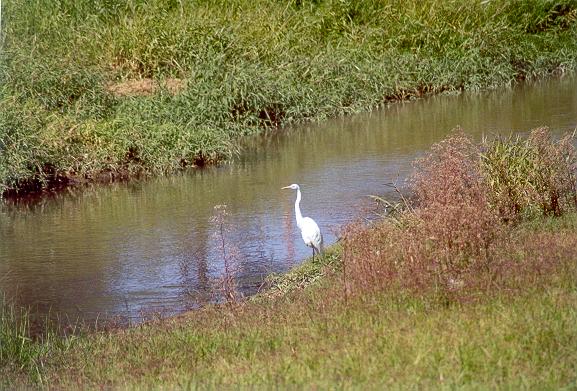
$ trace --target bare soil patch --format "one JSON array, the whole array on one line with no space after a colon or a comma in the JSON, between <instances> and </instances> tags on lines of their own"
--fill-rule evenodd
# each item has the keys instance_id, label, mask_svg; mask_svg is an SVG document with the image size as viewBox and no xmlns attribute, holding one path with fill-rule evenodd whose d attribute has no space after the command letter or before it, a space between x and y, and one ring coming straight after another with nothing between
<instances>
[{"instance_id":1,"label":"bare soil patch","mask_svg":"<svg viewBox=\"0 0 577 391\"><path fill-rule=\"evenodd\" d=\"M186 83L183 79L172 78L161 80L156 80L149 78L145 78L141 79L124 81L107 86L107 90L115 96L119 97L142 96L150 96L163 89L174 95L179 93L186 87Z\"/></svg>"}]
</instances>

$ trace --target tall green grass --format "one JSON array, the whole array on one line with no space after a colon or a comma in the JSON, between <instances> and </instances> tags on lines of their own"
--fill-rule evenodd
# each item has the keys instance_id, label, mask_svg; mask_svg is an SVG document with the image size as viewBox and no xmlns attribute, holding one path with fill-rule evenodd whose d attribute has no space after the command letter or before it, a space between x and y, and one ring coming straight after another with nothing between
<instances>
[{"instance_id":1,"label":"tall green grass","mask_svg":"<svg viewBox=\"0 0 577 391\"><path fill-rule=\"evenodd\" d=\"M66 338L57 334L47 321L43 328L34 332L31 322L31 314L26 310L8 302L0 294L0 387L2 388L22 382L31 382L37 385L43 385L46 361L55 360L55 355L66 352L75 340L74 336Z\"/></svg>"},{"instance_id":2,"label":"tall green grass","mask_svg":"<svg viewBox=\"0 0 577 391\"><path fill-rule=\"evenodd\" d=\"M560 140L553 141L548 128L540 128L532 131L530 136L526 139L517 138L501 139L486 142L485 150L482 156L482 170L491 189L491 201L498 210L502 218L509 220L533 214L550 214L559 216L567 210L573 210L577 205L577 196L575 171L577 167L577 157L573 146L575 135L567 135Z\"/></svg>"},{"instance_id":3,"label":"tall green grass","mask_svg":"<svg viewBox=\"0 0 577 391\"><path fill-rule=\"evenodd\" d=\"M5 3L0 64L0 188L5 189L28 186L42 188L55 179L89 180L146 173L166 173L184 166L224 159L237 152L236 138L273 126L372 109L388 101L444 91L473 90L492 87L575 67L577 3L573 0L555 1L542 0L473 2L462 0L301 1L239 0L223 2L138 0L97 2L64 0L53 2L15 0ZM176 77L187 86L176 94L159 87L150 95L124 96L114 92L119 83L151 78L157 84Z\"/></svg>"}]
</instances>

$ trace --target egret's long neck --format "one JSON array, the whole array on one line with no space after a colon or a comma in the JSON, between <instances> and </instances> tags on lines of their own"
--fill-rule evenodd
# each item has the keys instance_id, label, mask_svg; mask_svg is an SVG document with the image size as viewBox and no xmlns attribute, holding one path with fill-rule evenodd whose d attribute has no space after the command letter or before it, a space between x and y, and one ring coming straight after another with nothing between
<instances>
[{"instance_id":1,"label":"egret's long neck","mask_svg":"<svg viewBox=\"0 0 577 391\"><path fill-rule=\"evenodd\" d=\"M300 208L301 194L300 189L297 189L297 197L295 203L295 213L296 217L297 225L299 228L301 227L301 223L303 219L302 214Z\"/></svg>"}]
</instances>

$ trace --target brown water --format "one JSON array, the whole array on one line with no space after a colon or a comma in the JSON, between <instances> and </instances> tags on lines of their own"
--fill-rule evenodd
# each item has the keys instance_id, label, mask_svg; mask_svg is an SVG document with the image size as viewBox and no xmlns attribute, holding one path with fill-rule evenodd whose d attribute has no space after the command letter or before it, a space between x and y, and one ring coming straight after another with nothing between
<instances>
[{"instance_id":1,"label":"brown water","mask_svg":"<svg viewBox=\"0 0 577 391\"><path fill-rule=\"evenodd\" d=\"M223 262L219 250L218 226L210 222L214 205L227 204L228 215L226 242L233 247L238 269L237 284L246 295L256 292L266 274L285 271L310 255L310 249L303 244L296 226L293 213L294 191L279 189L292 183L300 183L303 191L302 211L318 221L328 244L335 241L335 229L362 213L368 214L371 206L369 195L391 192L386 184L396 180L400 184L409 171L413 160L459 125L478 140L484 135L524 132L544 124L557 133L574 129L577 123L577 77L567 77L492 92L438 97L393 105L380 111L295 128L248 140L245 154L233 164L142 182L101 187L55 196L29 206L3 205L0 209L0 288L9 298L39 314L59 314L73 320L119 317L136 320L153 313L173 314L219 298L215 283L222 274Z\"/></svg>"}]
</instances>

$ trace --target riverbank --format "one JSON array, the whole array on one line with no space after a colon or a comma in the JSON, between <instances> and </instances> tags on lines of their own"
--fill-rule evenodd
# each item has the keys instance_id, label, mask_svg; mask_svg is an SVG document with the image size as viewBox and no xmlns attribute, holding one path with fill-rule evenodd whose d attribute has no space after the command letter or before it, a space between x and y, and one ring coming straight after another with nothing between
<instances>
[{"instance_id":1,"label":"riverbank","mask_svg":"<svg viewBox=\"0 0 577 391\"><path fill-rule=\"evenodd\" d=\"M577 328L577 222L575 172L577 158L571 137L552 141L546 129L537 129L526 139L496 140L479 147L460 132L432 147L430 154L417 163L417 170L411 181L413 203L399 205L389 216L368 226L354 223L343 229L343 240L324 257L310 260L286 275L272 279L270 288L256 299L209 307L175 318L150 322L137 327L61 338L49 333L39 340L30 339L25 326L4 313L0 325L0 386L42 385L48 388L251 388L258 387L383 388L524 388L557 389L575 385Z\"/></svg>"},{"instance_id":2,"label":"riverbank","mask_svg":"<svg viewBox=\"0 0 577 391\"><path fill-rule=\"evenodd\" d=\"M63 1L48 5L42 2L15 1L4 4L0 80L0 191L14 195L91 181L108 181L143 175L170 173L185 167L215 163L238 153L238 138L292 123L369 110L391 101L443 92L484 89L575 69L577 54L577 8L573 2L483 2L427 0L381 4L371 1L349 3L340 1L279 3L265 0L254 2L239 0L222 5L217 2L198 4L190 2L127 2L102 5L87 1Z\"/></svg>"},{"instance_id":3,"label":"riverbank","mask_svg":"<svg viewBox=\"0 0 577 391\"><path fill-rule=\"evenodd\" d=\"M431 388L471 387L526 388L562 388L575 383L575 344L577 340L574 325L577 320L577 292L575 286L575 267L569 273L556 272L535 285L533 280L523 288L510 292L500 291L471 303L443 303L433 297L413 297L401 294L394 295L376 292L369 296L345 298L330 286L339 282L340 276L334 276L318 283L315 288L293 290L292 294L236 307L210 308L180 318L150 323L137 328L61 339L54 336L41 344L29 348L28 341L19 341L27 350L11 366L2 366L0 384L6 387L41 385L50 388L68 389L109 387L126 389L153 388L209 388L300 387L341 388L370 387L406 388L415 386ZM561 221L543 220L550 235L574 235L576 218L572 216Z\"/></svg>"}]
</instances>

